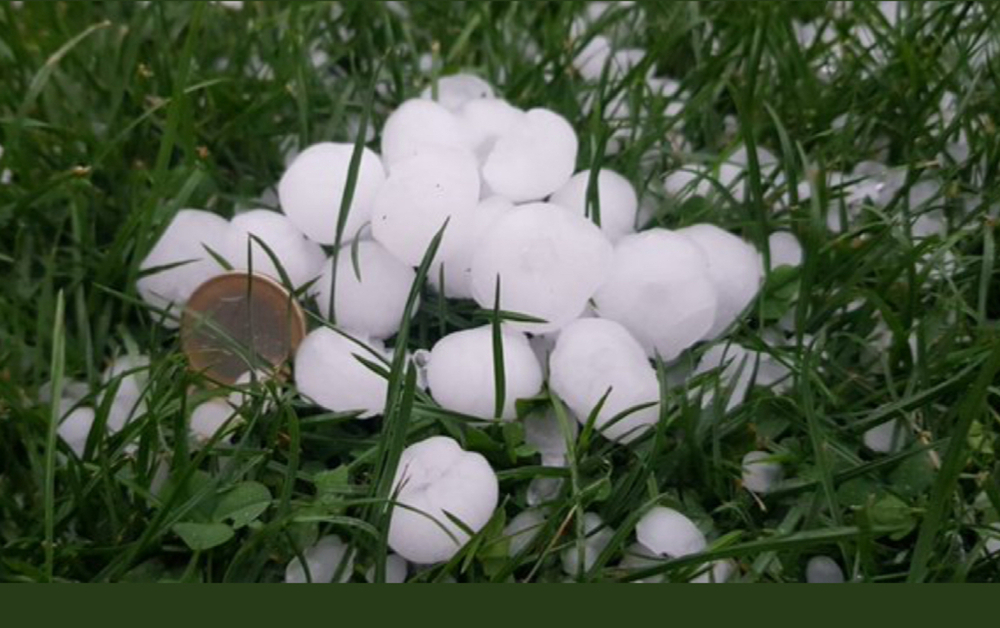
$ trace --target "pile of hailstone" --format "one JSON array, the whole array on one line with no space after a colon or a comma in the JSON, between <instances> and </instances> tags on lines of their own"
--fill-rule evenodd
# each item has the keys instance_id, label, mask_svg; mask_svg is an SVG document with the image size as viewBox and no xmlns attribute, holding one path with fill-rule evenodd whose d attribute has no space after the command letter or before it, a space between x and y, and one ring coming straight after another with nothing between
<instances>
[{"instance_id":1,"label":"pile of hailstone","mask_svg":"<svg viewBox=\"0 0 1000 628\"><path fill-rule=\"evenodd\" d=\"M628 179L609 169L575 172L579 142L569 121L545 107L523 110L495 96L491 86L473 75L454 75L440 79L435 93L403 102L381 128L381 154L364 147L337 254L338 222L354 148L352 144L320 143L300 151L276 185L281 212L255 208L228 220L194 208L179 211L144 261L138 291L165 325L176 325L178 311L200 283L224 271L218 256L235 269L248 269L290 282L331 324L314 329L301 343L294 361L294 381L302 399L333 412L355 412L361 420L384 414L388 382L362 362L389 356L418 266L435 235L447 224L428 277L432 289L448 298L473 300L482 308L522 314L503 324L500 339L505 375L502 408L497 408L492 325L450 333L416 356L431 396L444 409L483 420L517 421L516 400L538 396L547 386L581 424L600 405L594 426L606 438L624 446L642 437L658 421L659 385L654 359L670 363L699 343L715 343L693 375L722 368L723 378L738 352L737 373L750 375L744 361L750 353L722 339L754 301L764 277L761 254L745 240L714 224L637 231L637 193ZM447 560L489 520L499 501L497 478L486 459L442 435L412 445L403 453L396 478L397 498L389 532L389 546L402 558L419 565ZM659 510L639 528L642 556L674 556L704 548L704 538L681 514ZM548 466L565 465L565 438L553 416L533 419L526 432ZM338 539L326 539L305 554L312 571L333 573L328 562L345 558ZM798 265L802 253L789 233L774 239L782 259ZM751 489L764 492L779 472L769 466L747 473ZM588 203L588 187L595 181L600 223ZM282 273L251 235L260 238L280 261ZM522 533L544 517L536 512L519 524ZM289 565L289 581L301 580L302 564ZM693 545L677 545L676 534L694 538ZM566 572L577 570L576 558L566 555ZM228 415L219 401L216 424ZM465 523L458 527L445 512Z\"/></svg>"}]
</instances>

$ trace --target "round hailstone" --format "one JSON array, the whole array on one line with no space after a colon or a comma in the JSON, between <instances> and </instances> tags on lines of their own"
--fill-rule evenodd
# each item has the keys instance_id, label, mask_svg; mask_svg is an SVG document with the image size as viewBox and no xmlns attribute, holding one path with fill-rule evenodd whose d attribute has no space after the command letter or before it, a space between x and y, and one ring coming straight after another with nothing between
<instances>
[{"instance_id":1,"label":"round hailstone","mask_svg":"<svg viewBox=\"0 0 1000 628\"><path fill-rule=\"evenodd\" d=\"M654 507L639 520L636 526L636 537L640 543L659 555L676 558L701 552L706 548L707 543L704 535L690 519L676 510L665 507Z\"/></svg>"},{"instance_id":2,"label":"round hailstone","mask_svg":"<svg viewBox=\"0 0 1000 628\"><path fill-rule=\"evenodd\" d=\"M387 390L387 381L358 360L357 356L378 364L378 359L372 352L386 356L386 351L380 341L364 338L357 338L366 348L328 328L318 328L305 337L298 348L295 358L295 381L300 394L330 411L339 412L361 411L359 418L369 418L383 413Z\"/></svg>"},{"instance_id":3,"label":"round hailstone","mask_svg":"<svg viewBox=\"0 0 1000 628\"><path fill-rule=\"evenodd\" d=\"M93 408L87 407L78 407L69 412L61 421L57 429L58 435L77 456L82 458L85 448L87 439L95 418L95 412Z\"/></svg>"},{"instance_id":4,"label":"round hailstone","mask_svg":"<svg viewBox=\"0 0 1000 628\"><path fill-rule=\"evenodd\" d=\"M598 558L613 538L615 532L606 526L600 517L594 513L584 513L583 518L583 528L586 536L583 540L583 565L580 564L580 549L575 543L564 549L561 555L562 569L567 575L574 576L591 569Z\"/></svg>"},{"instance_id":5,"label":"round hailstone","mask_svg":"<svg viewBox=\"0 0 1000 628\"><path fill-rule=\"evenodd\" d=\"M253 272L266 275L280 282L281 274L266 249L250 237L254 236L262 241L277 259L293 287L297 289L317 278L325 256L319 245L306 238L287 216L269 210L259 209L239 214L232 219L226 239L223 255L236 270L249 270L252 266Z\"/></svg>"},{"instance_id":6,"label":"round hailstone","mask_svg":"<svg viewBox=\"0 0 1000 628\"><path fill-rule=\"evenodd\" d=\"M641 435L647 427L655 424L659 416L659 386L655 371L649 363L642 348L623 326L613 321L604 319L580 319L567 326L560 334L550 360L549 386L571 409L580 423L585 424L593 410L603 397L607 396L595 421L595 426L606 438L627 443ZM617 416L638 406L653 404L635 411L609 425Z\"/></svg>"},{"instance_id":7,"label":"round hailstone","mask_svg":"<svg viewBox=\"0 0 1000 628\"><path fill-rule=\"evenodd\" d=\"M335 244L336 231L354 146L347 143L319 143L308 147L297 156L282 176L278 185L278 194L282 211L306 237L321 244ZM385 173L379 155L364 147L362 154L354 190L342 236L343 242L352 239L370 219L372 206L376 193L385 181Z\"/></svg>"},{"instance_id":8,"label":"round hailstone","mask_svg":"<svg viewBox=\"0 0 1000 628\"><path fill-rule=\"evenodd\" d=\"M504 529L503 534L508 540L508 556L513 557L521 553L531 545L545 523L546 519L543 513L536 509L529 509L521 512L510 521Z\"/></svg>"},{"instance_id":9,"label":"round hailstone","mask_svg":"<svg viewBox=\"0 0 1000 628\"><path fill-rule=\"evenodd\" d=\"M695 244L681 234L664 229L654 229L622 238L616 246L608 280L593 297L600 316L619 322L631 332L650 356L658 354L665 361L673 360L682 352L704 337L713 325L718 299L711 279L705 253Z\"/></svg>"},{"instance_id":10,"label":"round hailstone","mask_svg":"<svg viewBox=\"0 0 1000 628\"><path fill-rule=\"evenodd\" d=\"M596 182L598 194L601 229L613 244L626 235L635 232L635 226L638 202L634 189L627 179L610 169L601 169ZM577 173L564 185L551 196L550 202L564 207L585 216L587 208L587 191L591 175L590 170Z\"/></svg>"},{"instance_id":11,"label":"round hailstone","mask_svg":"<svg viewBox=\"0 0 1000 628\"><path fill-rule=\"evenodd\" d=\"M380 339L388 338L398 332L410 290L416 276L414 270L397 259L380 244L373 241L362 241L357 243L357 273L355 267L353 244L341 248L337 261L334 307L336 324L345 329ZM331 257L317 283L317 302L321 313L330 319L330 292L333 280L333 261Z\"/></svg>"},{"instance_id":12,"label":"round hailstone","mask_svg":"<svg viewBox=\"0 0 1000 628\"><path fill-rule=\"evenodd\" d=\"M598 35L591 38L575 57L573 61L573 66L586 81L597 81L601 77L606 63L612 52L610 41L604 36Z\"/></svg>"},{"instance_id":13,"label":"round hailstone","mask_svg":"<svg viewBox=\"0 0 1000 628\"><path fill-rule=\"evenodd\" d=\"M692 196L708 197L716 188L710 179L710 174L705 166L696 164L690 164L667 175L664 180L664 187L669 196L684 199Z\"/></svg>"},{"instance_id":14,"label":"round hailstone","mask_svg":"<svg viewBox=\"0 0 1000 628\"><path fill-rule=\"evenodd\" d=\"M525 115L524 111L511 105L502 99L487 98L471 100L464 104L458 112L459 119L465 133L470 146L480 161L485 160L498 138L506 134L512 129L523 122Z\"/></svg>"},{"instance_id":15,"label":"round hailstone","mask_svg":"<svg viewBox=\"0 0 1000 628\"><path fill-rule=\"evenodd\" d=\"M145 411L146 405L144 396L148 378L149 359L145 356L124 355L115 359L104 372L103 381L106 386L116 379L119 383L108 414L106 425L108 430L112 433L117 433L131 421ZM104 403L103 398L100 403Z\"/></svg>"},{"instance_id":16,"label":"round hailstone","mask_svg":"<svg viewBox=\"0 0 1000 628\"><path fill-rule=\"evenodd\" d=\"M744 456L741 463L742 471L742 483L745 488L755 493L766 494L770 492L781 482L783 475L783 469L780 463L771 461L774 455L764 451L751 451Z\"/></svg>"},{"instance_id":17,"label":"round hailstone","mask_svg":"<svg viewBox=\"0 0 1000 628\"><path fill-rule=\"evenodd\" d=\"M455 236L465 228L461 223L470 219L480 199L480 182L476 160L470 151L437 147L429 147L418 155L395 164L386 182L379 191L375 200L372 217L374 238L400 260L412 266L418 266L433 238L445 223L449 221L437 254L437 260L447 260L459 247L460 237Z\"/></svg>"},{"instance_id":18,"label":"round hailstone","mask_svg":"<svg viewBox=\"0 0 1000 628\"><path fill-rule=\"evenodd\" d=\"M440 339L434 346L427 361L427 378L432 398L445 409L485 419L493 419L495 411L495 375L492 325L452 333ZM505 385L502 418L509 421L516 417L515 400L532 397L541 391L543 384L542 370L524 334L503 327L501 337Z\"/></svg>"},{"instance_id":19,"label":"round hailstone","mask_svg":"<svg viewBox=\"0 0 1000 628\"><path fill-rule=\"evenodd\" d=\"M137 290L144 301L160 309L170 309L174 306L183 305L198 286L224 270L207 251L207 247L219 254L223 252L229 225L225 219L205 211L184 208L177 213L152 249L140 264L140 272L150 272L137 281ZM177 327L180 321L165 317L163 323L170 328ZM156 319L161 319L160 314L153 314ZM162 270L153 269L171 266Z\"/></svg>"},{"instance_id":20,"label":"round hailstone","mask_svg":"<svg viewBox=\"0 0 1000 628\"><path fill-rule=\"evenodd\" d=\"M863 442L866 447L875 453L886 454L897 453L903 449L906 443L907 424L900 419L893 419L869 429L863 435Z\"/></svg>"},{"instance_id":21,"label":"round hailstone","mask_svg":"<svg viewBox=\"0 0 1000 628\"><path fill-rule=\"evenodd\" d=\"M796 237L792 233L782 231L773 233L769 236L768 243L770 258L770 267L772 271L777 268L783 266L797 267L801 265L803 258L803 251L801 245Z\"/></svg>"},{"instance_id":22,"label":"round hailstone","mask_svg":"<svg viewBox=\"0 0 1000 628\"><path fill-rule=\"evenodd\" d=\"M194 444L199 447L206 444L227 424L231 428L233 424L230 420L236 412L232 406L224 399L210 399L198 405L191 414L189 425L189 434ZM218 442L231 442L231 435L229 439L222 439Z\"/></svg>"},{"instance_id":23,"label":"round hailstone","mask_svg":"<svg viewBox=\"0 0 1000 628\"><path fill-rule=\"evenodd\" d=\"M388 554L386 558L385 569L385 584L400 584L405 582L408 574L408 565L406 560L397 554ZM376 569L374 564L366 570L365 577L369 583L375 583L376 579Z\"/></svg>"},{"instance_id":24,"label":"round hailstone","mask_svg":"<svg viewBox=\"0 0 1000 628\"><path fill-rule=\"evenodd\" d=\"M388 117L382 130L382 157L387 170L391 171L401 162L420 154L429 147L442 147L456 149L469 149L468 137L456 115L443 106L433 101L424 99L412 99L405 102Z\"/></svg>"},{"instance_id":25,"label":"round hailstone","mask_svg":"<svg viewBox=\"0 0 1000 628\"><path fill-rule=\"evenodd\" d=\"M527 111L521 121L497 139L483 166L483 178L491 190L517 203L540 200L554 192L569 180L575 168L578 146L578 142L572 126L561 116L546 109L537 108Z\"/></svg>"},{"instance_id":26,"label":"round hailstone","mask_svg":"<svg viewBox=\"0 0 1000 628\"><path fill-rule=\"evenodd\" d=\"M736 566L734 562L730 560L713 561L710 565L701 565L699 574L689 581L695 584L726 583L730 579L736 570Z\"/></svg>"},{"instance_id":27,"label":"round hailstone","mask_svg":"<svg viewBox=\"0 0 1000 628\"><path fill-rule=\"evenodd\" d=\"M434 98L434 86L428 86L421 93L421 99L434 100L449 111L457 113L466 103L479 99L493 99L494 91L491 85L481 78L474 75L460 73L439 78L436 86L437 96Z\"/></svg>"},{"instance_id":28,"label":"round hailstone","mask_svg":"<svg viewBox=\"0 0 1000 628\"><path fill-rule=\"evenodd\" d=\"M496 278L500 277L501 309L543 319L546 323L512 323L513 327L534 333L540 333L559 329L580 315L595 292L605 281L613 255L613 248L607 239L593 223L563 207L546 203L534 203L515 208L496 221L478 247L472 262L472 291L477 302L485 308L494 308Z\"/></svg>"},{"instance_id":29,"label":"round hailstone","mask_svg":"<svg viewBox=\"0 0 1000 628\"><path fill-rule=\"evenodd\" d=\"M654 552L640 543L632 543L625 551L622 559L619 564L619 567L628 571L639 571L659 566L664 562L663 557L658 555ZM660 583L668 581L666 576L661 574L652 576L642 579L633 581L637 583Z\"/></svg>"},{"instance_id":30,"label":"round hailstone","mask_svg":"<svg viewBox=\"0 0 1000 628\"><path fill-rule=\"evenodd\" d=\"M708 262L708 273L718 296L718 305L713 325L703 337L709 339L717 337L735 321L755 297L759 289L762 277L761 259L755 248L740 238L712 224L700 224L680 229L677 233L686 236L702 249Z\"/></svg>"},{"instance_id":31,"label":"round hailstone","mask_svg":"<svg viewBox=\"0 0 1000 628\"><path fill-rule=\"evenodd\" d=\"M443 267L444 295L449 298L472 299L472 261L475 253L495 222L506 213L514 209L514 205L502 197L494 196L480 202L476 207L470 220L455 225L459 229L451 234L456 240L454 249L446 261L435 261L428 272L428 280L437 291L441 292L442 272Z\"/></svg>"},{"instance_id":32,"label":"round hailstone","mask_svg":"<svg viewBox=\"0 0 1000 628\"><path fill-rule=\"evenodd\" d=\"M555 500L559 495L563 485L563 479L556 477L535 477L529 483L526 496L527 504L531 507L539 506Z\"/></svg>"},{"instance_id":33,"label":"round hailstone","mask_svg":"<svg viewBox=\"0 0 1000 628\"><path fill-rule=\"evenodd\" d=\"M484 457L477 453L464 451L455 440L438 435L416 443L406 448L401 454L392 488L397 504L392 510L387 543L396 552L411 562L427 564L449 560L469 538L465 528L477 533L489 521L498 502L498 481L496 475ZM462 521L464 528L457 525L452 518Z\"/></svg>"},{"instance_id":34,"label":"round hailstone","mask_svg":"<svg viewBox=\"0 0 1000 628\"><path fill-rule=\"evenodd\" d=\"M808 583L831 584L838 584L844 582L844 575L839 565L831 558L827 556L815 556L808 561L806 569L806 579Z\"/></svg>"},{"instance_id":35,"label":"round hailstone","mask_svg":"<svg viewBox=\"0 0 1000 628\"><path fill-rule=\"evenodd\" d=\"M321 538L316 544L302 552L302 556L305 560L305 566L297 555L288 564L285 571L285 583L330 583L339 570L341 575L338 581L343 584L350 580L353 569L353 552L338 536L330 535ZM308 566L308 576L305 570Z\"/></svg>"}]
</instances>

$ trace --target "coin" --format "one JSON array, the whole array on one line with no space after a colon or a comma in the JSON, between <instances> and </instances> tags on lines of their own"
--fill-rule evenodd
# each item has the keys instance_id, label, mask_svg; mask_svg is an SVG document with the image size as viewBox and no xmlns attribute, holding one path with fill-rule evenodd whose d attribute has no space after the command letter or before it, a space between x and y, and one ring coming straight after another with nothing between
<instances>
[{"instance_id":1,"label":"coin","mask_svg":"<svg viewBox=\"0 0 1000 628\"><path fill-rule=\"evenodd\" d=\"M251 371L275 371L291 359L304 336L306 328L303 312L293 296L281 285L265 276L243 272L230 272L213 277L198 287L187 302L181 320L181 344L191 369L223 384L234 384L243 373Z\"/></svg>"}]
</instances>

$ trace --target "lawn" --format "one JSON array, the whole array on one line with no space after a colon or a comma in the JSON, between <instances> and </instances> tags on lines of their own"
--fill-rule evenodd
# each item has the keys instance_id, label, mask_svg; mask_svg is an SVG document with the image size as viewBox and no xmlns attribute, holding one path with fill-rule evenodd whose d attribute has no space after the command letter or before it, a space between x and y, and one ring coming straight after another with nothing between
<instances>
[{"instance_id":1,"label":"lawn","mask_svg":"<svg viewBox=\"0 0 1000 628\"><path fill-rule=\"evenodd\" d=\"M288 566L326 551L338 559L326 581L505 582L685 581L800 582L838 575L855 582L999 582L1000 573L1000 272L995 245L1000 231L1000 98L1000 6L977 2L393 3L2 2L0 17L0 581L282 582ZM292 378L261 379L239 388L228 432L191 437L194 410L221 391L189 368L178 335L136 291L142 263L179 209L199 208L226 218L252 208L280 209L275 187L293 156L319 141L379 149L384 120L404 102L459 71L479 76L516 108L549 108L570 122L579 140L575 170L609 168L623 175L638 195L639 227L671 229L711 222L755 245L767 271L753 304L718 341L692 345L675 360L650 362L660 393L655 429L627 445L604 437L582 416L580 428L550 387L519 404L513 421L479 421L442 407L420 382L420 358L444 335L486 324L500 341L500 310L440 296L421 271L387 361L371 365L387 379L385 412L372 419L318 407L299 394ZM394 474L405 447L432 436L449 436L487 460L499 483L498 505L458 552L433 564L406 563L393 553L388 531ZM658 506L682 512L705 539L697 551L649 557L636 545L637 525ZM757 450L778 466L766 489L754 490L742 459ZM81 407L92 411L93 428L72 448L59 423ZM557 430L558 464L541 452L534 421L543 414ZM119 427L115 398L135 386L140 408ZM773 236L782 231L801 246L801 262L780 265L789 249ZM321 306L307 305L309 328L326 325ZM741 358L716 369L721 351ZM494 367L498 387L505 379L502 357Z\"/></svg>"}]
</instances>

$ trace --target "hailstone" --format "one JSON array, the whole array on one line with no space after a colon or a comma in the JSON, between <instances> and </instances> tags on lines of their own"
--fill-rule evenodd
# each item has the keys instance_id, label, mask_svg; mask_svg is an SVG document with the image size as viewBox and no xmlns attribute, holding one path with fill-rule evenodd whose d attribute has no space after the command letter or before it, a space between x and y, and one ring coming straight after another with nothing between
<instances>
[{"instance_id":1,"label":"hailstone","mask_svg":"<svg viewBox=\"0 0 1000 628\"><path fill-rule=\"evenodd\" d=\"M500 309L540 318L544 323L512 322L514 327L537 334L561 328L581 314L593 294L605 282L613 255L613 248L607 239L593 223L565 208L547 203L535 203L518 207L506 213L496 221L478 247L472 262L472 292L477 302L486 309L494 307L497 281L500 277Z\"/></svg>"},{"instance_id":2,"label":"hailstone","mask_svg":"<svg viewBox=\"0 0 1000 628\"><path fill-rule=\"evenodd\" d=\"M353 570L353 552L338 536L331 535L320 538L316 544L302 552L302 556L305 560L305 566L297 555L288 564L285 571L285 583L330 583L340 569L340 575L339 582L344 583L349 581ZM308 566L308 576L305 570Z\"/></svg>"},{"instance_id":3,"label":"hailstone","mask_svg":"<svg viewBox=\"0 0 1000 628\"><path fill-rule=\"evenodd\" d=\"M678 230L678 234L686 236L702 249L708 262L708 273L718 295L718 302L714 322L703 338L710 339L718 336L737 320L740 315L755 297L759 289L763 273L760 256L755 248L740 238L718 227L708 224L698 224Z\"/></svg>"},{"instance_id":4,"label":"hailstone","mask_svg":"<svg viewBox=\"0 0 1000 628\"><path fill-rule=\"evenodd\" d=\"M410 266L419 265L431 241L444 224L449 221L440 245L437 259L446 261L460 246L460 237L453 235L465 229L464 221L471 220L480 197L480 182L477 163L470 151L433 146L396 164L376 197L372 217L374 238L396 257Z\"/></svg>"},{"instance_id":5,"label":"hailstone","mask_svg":"<svg viewBox=\"0 0 1000 628\"><path fill-rule=\"evenodd\" d=\"M58 435L78 457L82 457L90 431L95 419L95 412L93 408L87 407L77 407L72 410L61 420L57 430Z\"/></svg>"},{"instance_id":6,"label":"hailstone","mask_svg":"<svg viewBox=\"0 0 1000 628\"><path fill-rule=\"evenodd\" d=\"M844 575L839 565L831 558L827 556L815 556L808 561L806 569L806 579L808 583L829 584L844 583Z\"/></svg>"},{"instance_id":7,"label":"hailstone","mask_svg":"<svg viewBox=\"0 0 1000 628\"><path fill-rule=\"evenodd\" d=\"M377 241L361 241L353 245L348 245L342 248L337 258L336 281L333 286L333 258L327 263L317 284L317 301L321 314L330 318L330 289L334 288L334 318L338 326L348 330L380 339L388 338L398 332L410 290L416 276L414 270L393 256ZM355 250L356 245L357 266L355 267Z\"/></svg>"},{"instance_id":8,"label":"hailstone","mask_svg":"<svg viewBox=\"0 0 1000 628\"><path fill-rule=\"evenodd\" d=\"M477 328L452 333L437 341L430 354L427 365L427 379L431 395L443 408L484 419L494 418L496 390L493 345L493 330L490 325ZM504 327L501 331L501 339L505 386L504 391L504 405L501 419L510 420L516 417L515 400L532 397L540 392L543 384L542 370L524 334Z\"/></svg>"},{"instance_id":9,"label":"hailstone","mask_svg":"<svg viewBox=\"0 0 1000 628\"><path fill-rule=\"evenodd\" d=\"M898 419L893 419L869 429L863 435L863 441L865 446L874 452L884 454L895 453L902 450L906 443L906 423Z\"/></svg>"},{"instance_id":10,"label":"hailstone","mask_svg":"<svg viewBox=\"0 0 1000 628\"><path fill-rule=\"evenodd\" d=\"M294 366L296 386L301 394L326 409L337 412L361 411L360 418L367 418L383 413L387 392L387 380L359 361L356 356L377 364L379 358L371 353L386 355L384 347L377 339L356 338L363 346L324 326L313 331L301 343L296 353Z\"/></svg>"},{"instance_id":11,"label":"hailstone","mask_svg":"<svg viewBox=\"0 0 1000 628\"><path fill-rule=\"evenodd\" d=\"M124 355L115 359L104 372L103 381L106 386L115 380L119 382L109 410L106 425L108 430L112 433L116 433L123 429L129 422L144 412L146 408L145 393L148 377L149 359L145 356Z\"/></svg>"},{"instance_id":12,"label":"hailstone","mask_svg":"<svg viewBox=\"0 0 1000 628\"><path fill-rule=\"evenodd\" d=\"M412 99L403 103L388 117L382 130L381 148L383 161L391 174L398 164L423 152L429 147L439 147L455 149L470 149L468 137L457 116L442 105L430 100L422 99Z\"/></svg>"},{"instance_id":13,"label":"hailstone","mask_svg":"<svg viewBox=\"0 0 1000 628\"><path fill-rule=\"evenodd\" d=\"M554 192L569 180L575 168L578 146L578 142L572 126L561 116L546 109L537 108L528 111L520 121L499 138L483 164L483 178L491 190L517 203L540 200Z\"/></svg>"},{"instance_id":14,"label":"hailstone","mask_svg":"<svg viewBox=\"0 0 1000 628\"><path fill-rule=\"evenodd\" d=\"M282 210L297 228L310 239L321 244L332 244L336 242L336 232L354 148L354 144L325 142L309 146L297 156L282 176L278 185L278 193ZM385 173L380 157L369 149L363 148L357 177L342 236L342 241L353 239L365 224L369 222L376 193L385 181Z\"/></svg>"},{"instance_id":15,"label":"hailstone","mask_svg":"<svg viewBox=\"0 0 1000 628\"><path fill-rule=\"evenodd\" d=\"M317 278L325 256L319 245L305 237L286 215L261 209L238 214L232 219L222 254L235 269L248 270L252 267L253 271L281 281L281 274L268 253L251 235L262 241L277 259L293 287L297 289Z\"/></svg>"},{"instance_id":16,"label":"hailstone","mask_svg":"<svg viewBox=\"0 0 1000 628\"><path fill-rule=\"evenodd\" d=\"M537 509L527 509L515 516L504 529L503 534L509 541L508 556L513 557L518 555L531 545L545 523L546 519L543 513Z\"/></svg>"},{"instance_id":17,"label":"hailstone","mask_svg":"<svg viewBox=\"0 0 1000 628\"><path fill-rule=\"evenodd\" d=\"M601 168L596 181L601 229L612 243L617 242L621 237L634 232L638 205L637 196L630 182L615 171ZM587 215L587 191L591 176L591 171L583 171L576 174L564 185L551 196L550 202L574 211L581 215Z\"/></svg>"},{"instance_id":18,"label":"hailstone","mask_svg":"<svg viewBox=\"0 0 1000 628\"><path fill-rule=\"evenodd\" d=\"M207 444L225 425L232 425L231 419L235 413L234 409L225 399L210 399L198 405L191 414L189 425L189 432L191 439L197 447Z\"/></svg>"},{"instance_id":19,"label":"hailstone","mask_svg":"<svg viewBox=\"0 0 1000 628\"><path fill-rule=\"evenodd\" d=\"M801 245L796 237L788 232L780 231L771 234L768 240L768 244L770 260L770 267L772 271L777 268L783 266L797 267L801 265L803 257L803 251Z\"/></svg>"},{"instance_id":20,"label":"hailstone","mask_svg":"<svg viewBox=\"0 0 1000 628\"><path fill-rule=\"evenodd\" d=\"M695 244L681 234L664 229L654 229L622 238L615 248L610 275L602 288L593 296L599 315L621 323L634 335L650 356L658 354L665 361L673 360L683 351L705 336L712 327L718 303L717 292L711 280L705 253Z\"/></svg>"},{"instance_id":21,"label":"hailstone","mask_svg":"<svg viewBox=\"0 0 1000 628\"><path fill-rule=\"evenodd\" d=\"M560 334L550 360L549 386L571 409L581 424L585 424L602 397L607 396L595 421L595 426L606 438L627 443L641 435L647 427L655 424L659 416L659 383L655 372L638 342L620 324L604 319L580 319L567 326ZM608 424L619 415L640 405L650 405L632 412L614 423Z\"/></svg>"},{"instance_id":22,"label":"hailstone","mask_svg":"<svg viewBox=\"0 0 1000 628\"><path fill-rule=\"evenodd\" d=\"M636 537L640 543L658 555L676 558L701 552L706 548L707 543L704 535L690 519L681 513L671 508L657 506L651 509L636 523Z\"/></svg>"},{"instance_id":23,"label":"hailstone","mask_svg":"<svg viewBox=\"0 0 1000 628\"><path fill-rule=\"evenodd\" d=\"M450 559L469 538L466 528L474 532L481 530L491 518L498 501L498 481L496 475L484 457L477 453L464 451L455 440L442 436L435 436L409 446L401 453L392 489L396 504L392 509L387 544L397 553L412 562L424 564L438 563ZM452 518L462 522L464 527L457 526Z\"/></svg>"},{"instance_id":24,"label":"hailstone","mask_svg":"<svg viewBox=\"0 0 1000 628\"><path fill-rule=\"evenodd\" d=\"M196 288L215 275L223 273L225 269L211 255L205 247L219 254L224 250L226 235L230 226L226 220L214 214L200 210L184 209L177 213L152 249L140 264L140 271L149 272L137 280L137 290L144 301L161 309L170 310L185 303ZM179 321L168 317L162 321L169 327L176 327Z\"/></svg>"},{"instance_id":25,"label":"hailstone","mask_svg":"<svg viewBox=\"0 0 1000 628\"><path fill-rule=\"evenodd\" d=\"M780 463L772 461L773 454L763 451L750 451L742 458L742 483L745 488L755 493L764 494L771 492L781 480L783 475L783 469Z\"/></svg>"}]
</instances>

